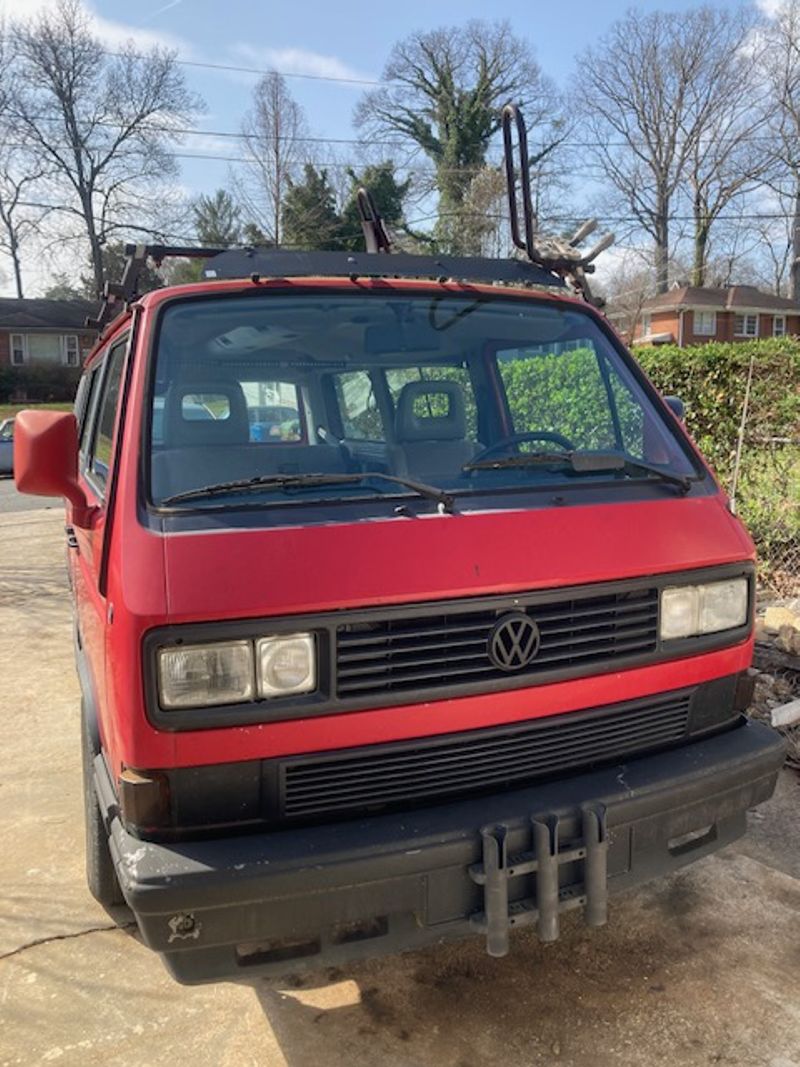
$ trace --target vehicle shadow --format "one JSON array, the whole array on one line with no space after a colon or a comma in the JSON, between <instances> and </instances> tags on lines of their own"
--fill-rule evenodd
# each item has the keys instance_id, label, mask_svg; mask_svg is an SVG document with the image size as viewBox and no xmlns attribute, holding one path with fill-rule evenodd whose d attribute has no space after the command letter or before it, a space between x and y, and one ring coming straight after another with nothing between
<instances>
[{"instance_id":1,"label":"vehicle shadow","mask_svg":"<svg viewBox=\"0 0 800 1067\"><path fill-rule=\"evenodd\" d=\"M703 908L693 909L703 899L690 872L617 899L612 926L590 931L576 915L564 916L560 941L544 946L532 932L515 936L509 956L499 960L488 957L479 939L302 975L284 983L250 981L289 1067L324 1064L328 1067L405 1067L430 1064L439 1067L466 1067L510 1061L522 1064L573 1064L577 1067L624 1063L695 1062L690 1056L670 1055L663 1045L666 1007L679 990L673 976L696 963L700 946L725 936L723 923L716 927ZM632 1042L643 1051L641 1060L616 1055ZM724 1026L710 1038L710 1047L725 1042Z\"/></svg>"}]
</instances>

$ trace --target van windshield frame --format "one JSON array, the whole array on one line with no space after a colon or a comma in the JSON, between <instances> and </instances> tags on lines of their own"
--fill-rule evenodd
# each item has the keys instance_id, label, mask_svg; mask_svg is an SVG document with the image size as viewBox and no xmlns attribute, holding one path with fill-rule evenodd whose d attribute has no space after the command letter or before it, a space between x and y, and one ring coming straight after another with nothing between
<instances>
[{"instance_id":1,"label":"van windshield frame","mask_svg":"<svg viewBox=\"0 0 800 1067\"><path fill-rule=\"evenodd\" d=\"M355 293L342 287L306 288L293 287L176 296L160 305L152 336L142 444L142 472L146 505L157 511L231 510L377 503L376 514L386 514L386 503L411 494L353 480L344 488L320 481L309 490L295 488L162 504L163 499L210 484L287 473L318 474L378 470L414 478L458 498L480 498L494 508L493 498L607 485L610 499L619 499L623 487L658 481L644 472L575 470L572 464L523 464L478 471L463 468L504 439L532 433L533 441L513 445L519 452L563 449L631 452L670 473L697 483L706 479L706 468L640 368L600 316L569 301L498 292L392 288ZM293 403L298 415L253 433L251 408L286 413ZM181 427L186 438L164 438L165 411L183 412L194 425ZM212 454L228 456L233 464L218 478L205 461ZM234 413L241 424L238 434L221 424ZM244 383L246 415L239 392L232 385ZM180 404L174 403L169 390L182 389ZM253 381L265 384L258 396L251 394ZM217 424L202 427L206 409ZM530 427L531 413L543 425Z\"/></svg>"}]
</instances>

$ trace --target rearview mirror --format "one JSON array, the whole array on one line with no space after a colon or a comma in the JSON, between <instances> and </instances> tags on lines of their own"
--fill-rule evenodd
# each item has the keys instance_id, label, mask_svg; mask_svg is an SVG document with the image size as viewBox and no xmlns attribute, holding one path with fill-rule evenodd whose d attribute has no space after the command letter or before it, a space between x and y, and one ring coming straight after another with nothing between
<instances>
[{"instance_id":1,"label":"rearview mirror","mask_svg":"<svg viewBox=\"0 0 800 1067\"><path fill-rule=\"evenodd\" d=\"M367 354L403 353L416 353L438 351L441 347L441 338L427 326L411 323L399 323L397 324L373 324L366 327L364 337L364 349Z\"/></svg>"},{"instance_id":2,"label":"rearview mirror","mask_svg":"<svg viewBox=\"0 0 800 1067\"><path fill-rule=\"evenodd\" d=\"M665 402L677 419L683 422L685 418L685 406L683 402L679 397L673 396L665 396L664 398Z\"/></svg>"},{"instance_id":3,"label":"rearview mirror","mask_svg":"<svg viewBox=\"0 0 800 1067\"><path fill-rule=\"evenodd\" d=\"M78 482L78 433L77 422L73 413L40 410L25 410L16 415L14 442L14 476L17 489L21 492L44 496L60 496L66 498L72 506L71 521L78 526L87 526L92 509L88 507L86 495Z\"/></svg>"}]
</instances>

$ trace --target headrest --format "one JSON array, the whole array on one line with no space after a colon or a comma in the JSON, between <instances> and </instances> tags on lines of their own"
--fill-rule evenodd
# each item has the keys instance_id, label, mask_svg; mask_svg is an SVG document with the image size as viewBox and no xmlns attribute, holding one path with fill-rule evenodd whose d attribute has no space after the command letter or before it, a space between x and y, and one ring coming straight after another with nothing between
<instances>
[{"instance_id":1,"label":"headrest","mask_svg":"<svg viewBox=\"0 0 800 1067\"><path fill-rule=\"evenodd\" d=\"M446 381L420 381L406 384L401 390L397 404L395 428L396 442L463 440L466 436L466 421L463 391L458 383Z\"/></svg>"},{"instance_id":2,"label":"headrest","mask_svg":"<svg viewBox=\"0 0 800 1067\"><path fill-rule=\"evenodd\" d=\"M247 406L241 385L235 381L185 381L173 383L165 394L163 442L168 447L188 445L244 444L248 442L250 434ZM213 399L221 399L228 402L217 405L224 410L214 411ZM195 398L206 398L205 403Z\"/></svg>"}]
</instances>

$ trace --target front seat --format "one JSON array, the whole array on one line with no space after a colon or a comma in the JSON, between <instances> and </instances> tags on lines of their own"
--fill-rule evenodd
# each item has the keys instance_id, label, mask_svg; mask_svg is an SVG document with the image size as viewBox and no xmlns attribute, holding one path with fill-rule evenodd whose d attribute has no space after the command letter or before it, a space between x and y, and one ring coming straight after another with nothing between
<instances>
[{"instance_id":1,"label":"front seat","mask_svg":"<svg viewBox=\"0 0 800 1067\"><path fill-rule=\"evenodd\" d=\"M164 399L162 429L163 447L153 452L152 469L152 487L155 500L207 484L252 476L258 473L253 462L254 454L249 444L249 423L247 403L241 386L237 381L182 381L171 384ZM224 401L223 408L217 415L196 397L206 396Z\"/></svg>"},{"instance_id":2,"label":"front seat","mask_svg":"<svg viewBox=\"0 0 800 1067\"><path fill-rule=\"evenodd\" d=\"M412 382L404 385L398 397L395 420L394 443L390 451L393 473L432 480L457 478L460 474L462 466L474 457L480 446L466 439L466 419L464 395L461 386L455 382L441 380Z\"/></svg>"}]
</instances>

